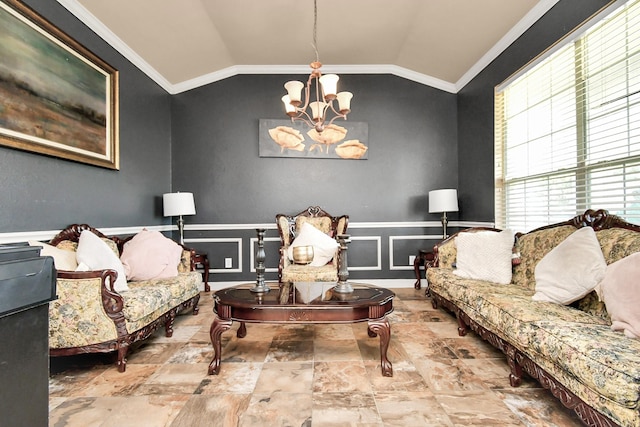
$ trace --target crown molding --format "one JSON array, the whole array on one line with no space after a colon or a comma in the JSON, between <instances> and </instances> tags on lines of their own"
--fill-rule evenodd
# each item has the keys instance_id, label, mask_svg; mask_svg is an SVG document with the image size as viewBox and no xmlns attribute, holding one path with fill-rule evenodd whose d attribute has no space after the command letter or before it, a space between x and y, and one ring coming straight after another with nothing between
<instances>
[{"instance_id":1,"label":"crown molding","mask_svg":"<svg viewBox=\"0 0 640 427\"><path fill-rule=\"evenodd\" d=\"M65 8L117 51L165 90L170 93L173 85L156 70L104 24L83 6L75 0L56 0Z\"/></svg>"},{"instance_id":2,"label":"crown molding","mask_svg":"<svg viewBox=\"0 0 640 427\"><path fill-rule=\"evenodd\" d=\"M556 4L560 0L541 0L506 34L477 62L455 83L456 93L466 86L469 82L485 68L514 42L519 37Z\"/></svg>"},{"instance_id":3,"label":"crown molding","mask_svg":"<svg viewBox=\"0 0 640 427\"><path fill-rule=\"evenodd\" d=\"M184 92L240 74L309 74L309 65L237 65L181 82L173 84L140 56L88 10L76 0L56 0L65 8L166 91L172 95ZM449 82L395 65L387 64L377 65L373 64L357 65L333 65L324 67L331 72L346 74L391 74L438 89L455 94L467 84L532 25L560 0L540 0L528 14L524 17L455 83Z\"/></svg>"},{"instance_id":4,"label":"crown molding","mask_svg":"<svg viewBox=\"0 0 640 427\"><path fill-rule=\"evenodd\" d=\"M236 65L186 81L174 85L167 91L171 94L177 94L190 90L231 77L235 75L246 74L309 74L310 70L309 65ZM363 65L333 65L323 66L323 71L344 74L390 74L394 75L445 91L452 93L456 93L456 86L452 83L409 70L405 68L389 64L365 64Z\"/></svg>"}]
</instances>

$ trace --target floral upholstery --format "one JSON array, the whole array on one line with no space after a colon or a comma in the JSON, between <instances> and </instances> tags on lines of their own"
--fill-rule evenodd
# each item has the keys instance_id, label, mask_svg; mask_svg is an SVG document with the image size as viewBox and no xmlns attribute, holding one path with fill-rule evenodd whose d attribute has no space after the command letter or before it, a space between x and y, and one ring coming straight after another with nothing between
<instances>
[{"instance_id":1,"label":"floral upholstery","mask_svg":"<svg viewBox=\"0 0 640 427\"><path fill-rule=\"evenodd\" d=\"M154 329L139 332L170 312L172 317L187 303L193 307L194 314L198 312L197 304L200 295L199 286L201 275L196 271L191 271L191 251L183 250L177 276L173 277L146 281L128 281L129 290L114 294L121 296L123 303L120 318L124 317L123 335L119 335L117 324L107 313L103 304L103 293L110 289L101 277L83 278L57 278L57 290L58 298L49 305L49 345L52 350L65 350L60 355L97 351L115 351L121 346L142 339ZM57 244L58 249L77 250L77 241L64 240ZM114 240L102 238L117 255L118 247ZM123 370L125 361L119 359L119 368ZM126 351L118 357L124 358Z\"/></svg>"},{"instance_id":2,"label":"floral upholstery","mask_svg":"<svg viewBox=\"0 0 640 427\"><path fill-rule=\"evenodd\" d=\"M511 345L595 411L622 426L640 426L640 340L634 340L610 329L611 322L605 306L594 291L569 306L531 300L535 287L535 266L552 249L577 229L573 226L563 224L521 235L516 243L516 250L521 254L521 263L514 267L512 283L507 285L462 278L453 274L456 252L454 240L445 241L438 249L438 267L427 269L429 289L436 300L443 299L456 306L456 315L464 315ZM640 233L625 228L606 228L595 232L608 265L640 250Z\"/></svg>"},{"instance_id":3,"label":"floral upholstery","mask_svg":"<svg viewBox=\"0 0 640 427\"><path fill-rule=\"evenodd\" d=\"M524 286L531 290L535 290L535 268L539 261L556 246L577 229L573 226L567 225L538 231L526 234L520 237L516 242L516 250L520 255L521 260L520 264L514 267L512 279L512 283L517 285Z\"/></svg>"},{"instance_id":4,"label":"floral upholstery","mask_svg":"<svg viewBox=\"0 0 640 427\"><path fill-rule=\"evenodd\" d=\"M101 300L101 278L77 279L67 279L57 278L57 298L49 304L49 348L67 348L87 346L99 342L106 342L118 338L114 322L108 317Z\"/></svg>"},{"instance_id":5,"label":"floral upholstery","mask_svg":"<svg viewBox=\"0 0 640 427\"><path fill-rule=\"evenodd\" d=\"M635 252L640 252L640 241L637 237L637 232L630 230L619 228L612 228L597 231L596 236L600 243L607 264L610 264L619 260Z\"/></svg>"},{"instance_id":6,"label":"floral upholstery","mask_svg":"<svg viewBox=\"0 0 640 427\"><path fill-rule=\"evenodd\" d=\"M337 282L338 279L336 266L332 263L329 263L323 266L317 267L306 265L301 265L290 263L287 267L282 270L282 282L288 282L292 283L299 282Z\"/></svg>"},{"instance_id":7,"label":"floral upholstery","mask_svg":"<svg viewBox=\"0 0 640 427\"><path fill-rule=\"evenodd\" d=\"M602 396L620 405L630 408L638 408L640 383L640 341L632 339L621 339L620 333L612 331L607 325L593 325L553 319L553 321L545 320L534 322L535 331L530 341L529 352L543 358L550 359L563 370L570 372L582 383L590 388L597 389Z\"/></svg>"}]
</instances>

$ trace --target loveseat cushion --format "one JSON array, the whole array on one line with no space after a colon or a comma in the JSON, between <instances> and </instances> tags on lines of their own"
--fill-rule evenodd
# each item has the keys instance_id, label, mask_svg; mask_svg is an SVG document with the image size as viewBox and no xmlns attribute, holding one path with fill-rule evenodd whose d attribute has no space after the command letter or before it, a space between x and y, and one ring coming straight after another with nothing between
<instances>
[{"instance_id":1,"label":"loveseat cushion","mask_svg":"<svg viewBox=\"0 0 640 427\"><path fill-rule=\"evenodd\" d=\"M551 318L577 322L602 324L606 325L607 321L574 308L547 302L531 301L532 291L518 286L506 286L484 281L469 279L462 279L454 275L451 270L438 268L428 269L430 289L458 306L470 317L501 337L513 342L518 348L526 348L529 344L531 337L530 322Z\"/></svg>"},{"instance_id":2,"label":"loveseat cushion","mask_svg":"<svg viewBox=\"0 0 640 427\"><path fill-rule=\"evenodd\" d=\"M129 282L130 289L133 289L149 287L158 287L165 288L170 293L170 304L174 307L183 302L186 301L199 293L199 284L202 279L200 272L192 271L187 273L181 273L176 276L167 278L150 280L146 281Z\"/></svg>"},{"instance_id":3,"label":"loveseat cushion","mask_svg":"<svg viewBox=\"0 0 640 427\"><path fill-rule=\"evenodd\" d=\"M330 263L325 265L317 267L306 265L291 264L282 270L282 282L317 282L338 281L336 266L332 263Z\"/></svg>"},{"instance_id":4,"label":"loveseat cushion","mask_svg":"<svg viewBox=\"0 0 640 427\"><path fill-rule=\"evenodd\" d=\"M638 409L640 401L640 340L626 339L621 333L612 331L607 325L588 324L555 319L535 321L532 325L534 329L527 351L535 355L534 360L544 359L548 362L551 361L564 371L572 374L575 378L607 399L627 408Z\"/></svg>"}]
</instances>

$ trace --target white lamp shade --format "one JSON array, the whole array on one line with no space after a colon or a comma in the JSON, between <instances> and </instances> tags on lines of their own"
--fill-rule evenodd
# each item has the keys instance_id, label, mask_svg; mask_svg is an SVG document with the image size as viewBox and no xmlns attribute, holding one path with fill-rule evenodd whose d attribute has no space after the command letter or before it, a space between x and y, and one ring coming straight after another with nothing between
<instances>
[{"instance_id":1,"label":"white lamp shade","mask_svg":"<svg viewBox=\"0 0 640 427\"><path fill-rule=\"evenodd\" d=\"M434 190L429 192L429 213L452 212L458 212L458 204L457 189L441 189L439 190Z\"/></svg>"},{"instance_id":2,"label":"white lamp shade","mask_svg":"<svg viewBox=\"0 0 640 427\"><path fill-rule=\"evenodd\" d=\"M304 87L303 83L299 81L289 81L283 85L288 93L289 99L290 97L290 102L301 102L301 94Z\"/></svg>"},{"instance_id":3,"label":"white lamp shade","mask_svg":"<svg viewBox=\"0 0 640 427\"><path fill-rule=\"evenodd\" d=\"M285 108L285 110L287 114L291 113L295 113L295 107L291 104L291 100L289 96L290 95L285 95L281 98Z\"/></svg>"},{"instance_id":4,"label":"white lamp shade","mask_svg":"<svg viewBox=\"0 0 640 427\"><path fill-rule=\"evenodd\" d=\"M313 102L312 101L309 105L311 109L312 113L312 118L315 119L321 118L324 114L324 110L327 104L323 102L317 101Z\"/></svg>"},{"instance_id":5,"label":"white lamp shade","mask_svg":"<svg viewBox=\"0 0 640 427\"><path fill-rule=\"evenodd\" d=\"M325 97L329 96L330 97L335 97L337 93L337 83L339 79L339 76L335 74L325 74L320 77L319 80L322 86L322 90Z\"/></svg>"},{"instance_id":6,"label":"white lamp shade","mask_svg":"<svg viewBox=\"0 0 640 427\"><path fill-rule=\"evenodd\" d=\"M163 208L164 216L169 216L192 215L196 214L193 193L187 192L179 192L175 193L167 193L163 194Z\"/></svg>"},{"instance_id":7,"label":"white lamp shade","mask_svg":"<svg viewBox=\"0 0 640 427\"><path fill-rule=\"evenodd\" d=\"M342 112L346 111L346 112L350 111L350 103L353 96L354 95L350 92L344 91L337 94L337 97L339 105L339 111Z\"/></svg>"}]
</instances>

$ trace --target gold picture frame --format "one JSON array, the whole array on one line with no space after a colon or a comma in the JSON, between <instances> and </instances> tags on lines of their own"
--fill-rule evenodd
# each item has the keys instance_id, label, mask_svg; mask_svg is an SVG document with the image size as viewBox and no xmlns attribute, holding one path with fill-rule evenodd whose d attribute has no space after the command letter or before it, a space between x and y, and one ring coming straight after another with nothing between
<instances>
[{"instance_id":1,"label":"gold picture frame","mask_svg":"<svg viewBox=\"0 0 640 427\"><path fill-rule=\"evenodd\" d=\"M119 128L118 71L24 4L16 0L0 0L0 98L0 145L112 169L119 170Z\"/></svg>"}]
</instances>

